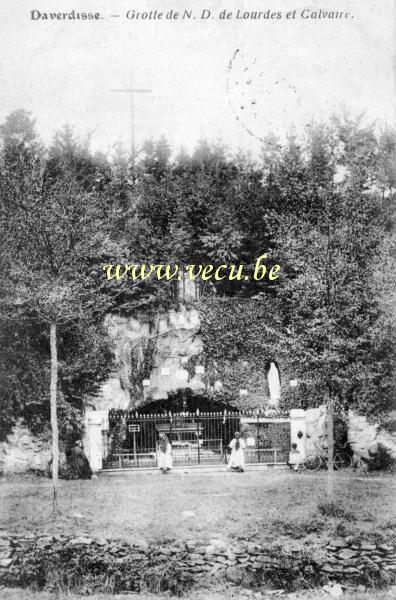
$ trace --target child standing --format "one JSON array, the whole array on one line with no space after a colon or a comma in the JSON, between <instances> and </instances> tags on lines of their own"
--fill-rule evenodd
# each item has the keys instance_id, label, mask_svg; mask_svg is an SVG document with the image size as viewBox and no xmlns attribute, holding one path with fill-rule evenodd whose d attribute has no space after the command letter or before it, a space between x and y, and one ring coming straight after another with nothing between
<instances>
[{"instance_id":1,"label":"child standing","mask_svg":"<svg viewBox=\"0 0 396 600\"><path fill-rule=\"evenodd\" d=\"M161 470L164 475L172 468L172 447L170 443L166 434L161 434L159 438L158 451L158 466Z\"/></svg>"},{"instance_id":2,"label":"child standing","mask_svg":"<svg viewBox=\"0 0 396 600\"><path fill-rule=\"evenodd\" d=\"M230 469L235 470L239 472L244 472L245 464L244 451L246 447L244 440L240 438L240 433L236 431L234 438L229 445L232 451L230 456L228 465Z\"/></svg>"},{"instance_id":3,"label":"child standing","mask_svg":"<svg viewBox=\"0 0 396 600\"><path fill-rule=\"evenodd\" d=\"M301 454L297 448L297 444L293 442L289 456L289 465L294 468L293 469L294 472L298 473L302 472L300 470L301 458Z\"/></svg>"}]
</instances>

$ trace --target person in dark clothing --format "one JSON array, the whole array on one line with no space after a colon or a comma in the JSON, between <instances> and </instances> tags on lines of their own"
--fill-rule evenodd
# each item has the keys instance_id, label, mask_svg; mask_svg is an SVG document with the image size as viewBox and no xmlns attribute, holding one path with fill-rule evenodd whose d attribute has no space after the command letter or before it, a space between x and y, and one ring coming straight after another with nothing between
<instances>
[{"instance_id":1,"label":"person in dark clothing","mask_svg":"<svg viewBox=\"0 0 396 600\"><path fill-rule=\"evenodd\" d=\"M90 479L92 475L92 471L87 458L83 449L82 441L78 440L72 448L68 457L68 463L67 467L68 474L67 479Z\"/></svg>"},{"instance_id":2,"label":"person in dark clothing","mask_svg":"<svg viewBox=\"0 0 396 600\"><path fill-rule=\"evenodd\" d=\"M297 448L297 444L293 442L289 455L289 459L288 464L290 468L292 468L295 473L301 473L300 469L300 465L302 461L301 454Z\"/></svg>"}]
</instances>

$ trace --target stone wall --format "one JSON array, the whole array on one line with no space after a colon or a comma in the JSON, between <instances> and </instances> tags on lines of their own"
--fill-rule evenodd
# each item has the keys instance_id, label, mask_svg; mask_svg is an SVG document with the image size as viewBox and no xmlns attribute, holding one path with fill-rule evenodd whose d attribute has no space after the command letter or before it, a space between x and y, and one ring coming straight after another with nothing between
<instances>
[{"instance_id":1,"label":"stone wall","mask_svg":"<svg viewBox=\"0 0 396 600\"><path fill-rule=\"evenodd\" d=\"M9 535L4 532L0 535L0 584L20 586L34 585L44 587L67 581L69 590L89 584L98 587L101 580L111 582L113 593L141 590L143 584L152 573L149 569L161 567L162 578L170 570L179 577L184 573L194 580L204 577L208 584L210 576L216 578L220 575L237 584L245 579L248 574L256 574L256 582L260 584L273 581L287 587L297 578L312 584L342 581L360 582L372 585L394 582L396 573L396 556L394 543L374 543L348 538L333 539L311 552L296 541L285 541L282 547L269 545L265 547L250 541L236 541L232 543L219 539L180 541L171 539L166 543L148 543L144 540L137 540L131 545L125 542L98 538L25 534L19 535Z\"/></svg>"},{"instance_id":2,"label":"stone wall","mask_svg":"<svg viewBox=\"0 0 396 600\"><path fill-rule=\"evenodd\" d=\"M0 469L4 474L13 473L23 473L28 471L45 472L48 463L51 457L51 452L50 433L48 432L40 436L34 436L20 419L7 437L7 442L0 442Z\"/></svg>"}]
</instances>

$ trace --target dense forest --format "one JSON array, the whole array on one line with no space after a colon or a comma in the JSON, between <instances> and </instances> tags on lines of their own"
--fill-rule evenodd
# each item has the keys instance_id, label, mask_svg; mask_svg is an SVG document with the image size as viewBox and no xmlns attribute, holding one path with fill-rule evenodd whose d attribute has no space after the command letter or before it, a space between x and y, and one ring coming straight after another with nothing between
<instances>
[{"instance_id":1,"label":"dense forest","mask_svg":"<svg viewBox=\"0 0 396 600\"><path fill-rule=\"evenodd\" d=\"M395 389L393 368L395 335L392 313L395 285L394 205L396 184L394 131L363 125L361 120L344 115L310 127L303 139L291 132L285 144L268 134L259 159L202 141L191 154L173 151L165 139L145 142L133 158L116 146L111 156L91 152L89 139L80 140L67 125L56 133L48 149L39 140L32 115L20 109L9 115L0 127L1 322L0 327L0 429L3 437L19 416L36 432L50 421L50 381L57 400L61 436L77 434L86 401L95 395L112 368L112 350L104 325L105 315L112 312L152 316L181 302L172 281L105 281L104 263L243 264L251 272L258 257L267 252L270 262L283 267L277 281L210 281L196 304L201 316L207 378L222 379L227 402L234 402L243 377L254 393L270 360L281 366L283 406L314 406L320 404L327 390L342 408L352 407L366 414L384 415L391 407ZM298 379L299 385L291 390L286 377ZM50 366L56 349L56 371Z\"/></svg>"}]
</instances>

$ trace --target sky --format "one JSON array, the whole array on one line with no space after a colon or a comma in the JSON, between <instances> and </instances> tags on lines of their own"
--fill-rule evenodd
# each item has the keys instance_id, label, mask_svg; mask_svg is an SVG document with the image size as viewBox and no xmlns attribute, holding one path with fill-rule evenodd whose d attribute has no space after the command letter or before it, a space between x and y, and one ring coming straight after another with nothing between
<instances>
[{"instance_id":1,"label":"sky","mask_svg":"<svg viewBox=\"0 0 396 600\"><path fill-rule=\"evenodd\" d=\"M146 138L167 137L175 153L182 145L190 151L201 138L224 143L233 150L241 149L256 154L264 136L271 131L283 138L292 125L301 131L313 121L326 120L332 113L347 110L354 114L365 112L365 120L394 124L396 103L395 80L395 24L396 6L393 0L311 0L309 5L290 0L228 0L224 1L180 0L79 0L74 3L67 0L0 0L0 124L12 110L23 108L31 112L44 143L49 143L55 131L68 122L79 136L91 132L92 149L108 152L118 140L130 147L129 97L111 89L129 87L132 72L134 87L152 89L151 93L134 95L135 136L138 147ZM42 12L99 12L102 18L96 21L30 20L30 10ZM128 10L161 12L192 10L195 19L136 20L125 18ZM301 10L319 10L351 12L349 19L301 19ZM236 20L237 10L241 13L259 11L281 12L282 19ZM232 19L220 20L218 16L223 8L232 13ZM209 19L200 19L203 8L212 12ZM286 18L286 12L294 10L297 18Z\"/></svg>"}]
</instances>

